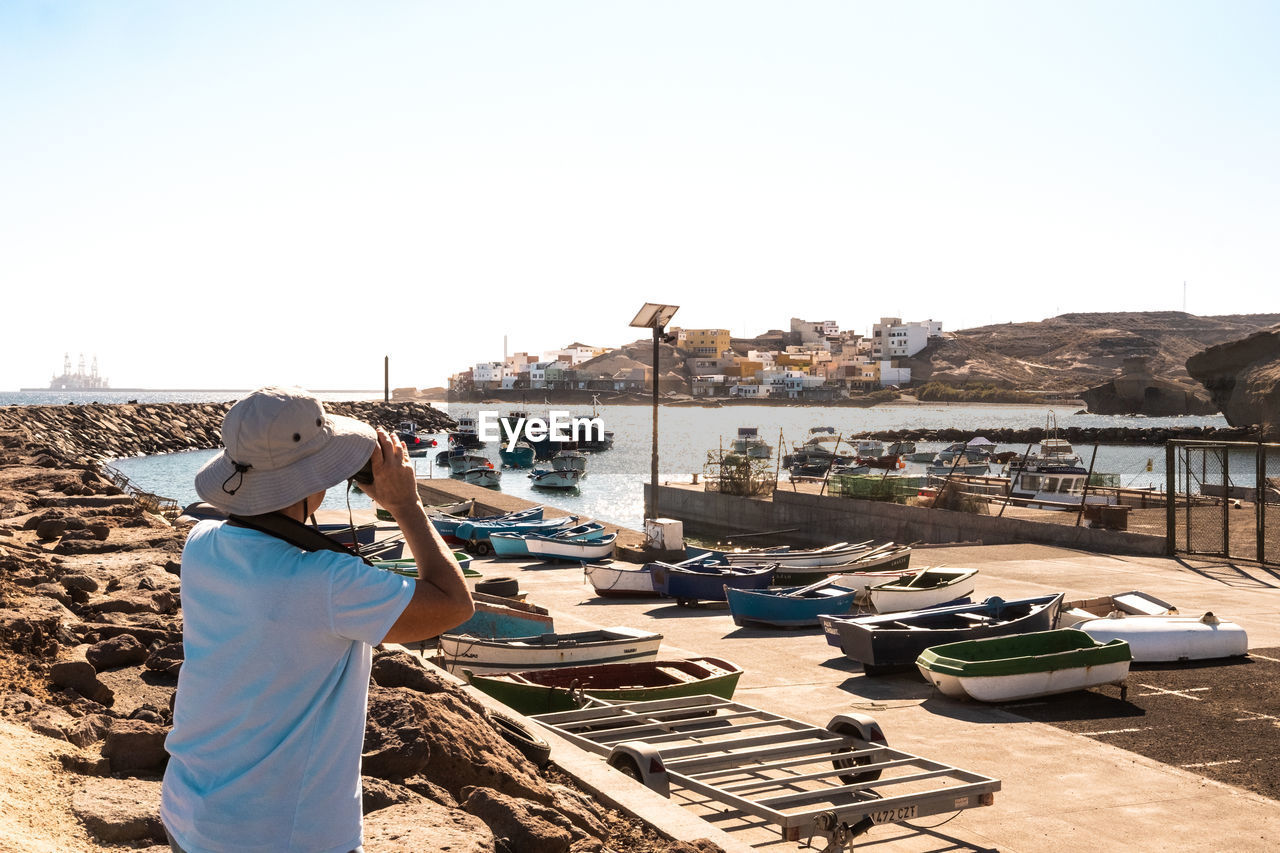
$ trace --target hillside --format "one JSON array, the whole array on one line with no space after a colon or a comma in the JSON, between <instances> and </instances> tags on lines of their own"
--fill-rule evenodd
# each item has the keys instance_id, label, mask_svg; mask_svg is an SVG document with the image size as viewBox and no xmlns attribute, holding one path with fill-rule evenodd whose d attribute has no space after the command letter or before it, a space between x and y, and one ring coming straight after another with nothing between
<instances>
[{"instance_id":1,"label":"hillside","mask_svg":"<svg viewBox=\"0 0 1280 853\"><path fill-rule=\"evenodd\" d=\"M1211 346L1242 338L1280 322L1279 314L1231 315L1203 317L1180 312L1068 313L1037 322L999 324L955 331L906 361L917 384L933 380L954 384L982 382L1025 389L1078 392L1116 378L1126 357L1147 356L1152 375L1203 395L1205 389L1186 372L1186 359Z\"/></svg>"}]
</instances>

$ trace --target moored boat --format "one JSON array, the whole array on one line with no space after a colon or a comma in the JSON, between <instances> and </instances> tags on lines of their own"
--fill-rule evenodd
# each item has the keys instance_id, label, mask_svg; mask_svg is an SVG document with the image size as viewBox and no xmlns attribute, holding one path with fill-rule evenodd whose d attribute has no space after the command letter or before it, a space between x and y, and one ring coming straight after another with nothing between
<instances>
[{"instance_id":1,"label":"moored boat","mask_svg":"<svg viewBox=\"0 0 1280 853\"><path fill-rule=\"evenodd\" d=\"M505 673L480 674L464 668L462 674L472 685L520 713L527 714L573 710L582 706L586 696L614 702L648 701L698 695L709 695L731 699L743 670L738 665L718 658L688 658L675 660L636 661Z\"/></svg>"},{"instance_id":2,"label":"moored boat","mask_svg":"<svg viewBox=\"0 0 1280 853\"><path fill-rule=\"evenodd\" d=\"M973 593L976 586L977 569L966 569L936 567L922 569L908 578L871 586L866 591L866 596L877 613L918 610L964 599Z\"/></svg>"},{"instance_id":3,"label":"moored boat","mask_svg":"<svg viewBox=\"0 0 1280 853\"><path fill-rule=\"evenodd\" d=\"M577 488L584 475L582 471L572 469L558 470L552 469L550 470L536 470L530 475L533 481L531 485L535 488L548 489L570 489Z\"/></svg>"},{"instance_id":4,"label":"moored boat","mask_svg":"<svg viewBox=\"0 0 1280 853\"><path fill-rule=\"evenodd\" d=\"M1242 656L1248 654L1248 637L1244 629L1235 622L1219 619L1210 611L1199 617L1170 615L1160 616L1128 616L1116 612L1109 616L1078 622L1073 627L1084 632L1098 642L1122 640L1129 644L1134 662L1150 663L1207 660Z\"/></svg>"},{"instance_id":5,"label":"moored boat","mask_svg":"<svg viewBox=\"0 0 1280 853\"><path fill-rule=\"evenodd\" d=\"M860 662L868 674L913 665L921 652L932 646L988 637L1049 630L1053 628L1063 597L1061 593L1009 601L993 596L981 602L922 609L914 611L846 617L826 616L821 620L828 644L839 648L847 658Z\"/></svg>"},{"instance_id":6,"label":"moored boat","mask_svg":"<svg viewBox=\"0 0 1280 853\"><path fill-rule=\"evenodd\" d=\"M663 636L655 632L620 626L589 631L566 633L551 633L519 638L488 639L462 634L451 633L440 636L438 650L441 664L449 671L456 674L464 667L476 673L521 671L579 665L652 659L656 658Z\"/></svg>"},{"instance_id":7,"label":"moored boat","mask_svg":"<svg viewBox=\"0 0 1280 853\"><path fill-rule=\"evenodd\" d=\"M448 458L448 462L451 475L462 475L468 470L478 467L491 467L492 463L482 454L465 451L461 453L451 453Z\"/></svg>"},{"instance_id":8,"label":"moored boat","mask_svg":"<svg viewBox=\"0 0 1280 853\"><path fill-rule=\"evenodd\" d=\"M501 471L493 467L491 462L484 466L472 468L463 472L462 479L468 483L488 488L497 488L501 481Z\"/></svg>"},{"instance_id":9,"label":"moored boat","mask_svg":"<svg viewBox=\"0 0 1280 853\"><path fill-rule=\"evenodd\" d=\"M534 464L535 456L533 447L527 442L520 441L510 450L505 444L500 447L499 454L503 466L513 468L530 468Z\"/></svg>"},{"instance_id":10,"label":"moored boat","mask_svg":"<svg viewBox=\"0 0 1280 853\"><path fill-rule=\"evenodd\" d=\"M1071 692L1105 684L1115 684L1123 686L1130 668L1131 654L1128 644L1120 639L1101 644L1082 631L1070 628L1049 631L974 640L935 646L925 650L916 661L919 671L934 686L950 698L970 698L985 702L1006 702Z\"/></svg>"},{"instance_id":11,"label":"moored boat","mask_svg":"<svg viewBox=\"0 0 1280 853\"><path fill-rule=\"evenodd\" d=\"M734 622L738 626L753 623L776 627L801 627L818 625L820 614L847 614L855 607L856 591L822 581L803 587L776 587L765 589L747 589L726 587L725 592L728 606Z\"/></svg>"}]
</instances>

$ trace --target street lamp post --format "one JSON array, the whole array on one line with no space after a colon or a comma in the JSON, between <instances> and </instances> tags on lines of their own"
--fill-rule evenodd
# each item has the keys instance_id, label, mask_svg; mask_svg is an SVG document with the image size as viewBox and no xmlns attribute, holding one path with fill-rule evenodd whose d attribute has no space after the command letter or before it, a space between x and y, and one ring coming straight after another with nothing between
<instances>
[{"instance_id":1,"label":"street lamp post","mask_svg":"<svg viewBox=\"0 0 1280 853\"><path fill-rule=\"evenodd\" d=\"M651 328L653 333L652 423L651 470L649 500L646 507L646 519L656 519L658 515L658 467L659 445L658 440L659 374L659 344L666 337L664 329L680 306L650 303L645 303L629 325L638 328Z\"/></svg>"}]
</instances>

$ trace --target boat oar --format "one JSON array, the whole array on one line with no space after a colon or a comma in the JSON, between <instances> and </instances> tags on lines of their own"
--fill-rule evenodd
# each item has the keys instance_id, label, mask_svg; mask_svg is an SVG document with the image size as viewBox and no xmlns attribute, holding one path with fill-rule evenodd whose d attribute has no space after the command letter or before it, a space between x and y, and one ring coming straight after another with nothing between
<instances>
[{"instance_id":1,"label":"boat oar","mask_svg":"<svg viewBox=\"0 0 1280 853\"><path fill-rule=\"evenodd\" d=\"M780 596L790 598L803 596L803 595L834 583L834 576L827 576L809 584L783 594Z\"/></svg>"}]
</instances>

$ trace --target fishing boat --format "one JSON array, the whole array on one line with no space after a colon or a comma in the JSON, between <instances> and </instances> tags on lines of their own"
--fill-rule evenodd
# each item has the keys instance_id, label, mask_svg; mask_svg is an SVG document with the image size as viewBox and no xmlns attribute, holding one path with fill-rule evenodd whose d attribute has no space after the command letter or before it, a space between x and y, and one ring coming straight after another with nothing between
<instances>
[{"instance_id":1,"label":"fishing boat","mask_svg":"<svg viewBox=\"0 0 1280 853\"><path fill-rule=\"evenodd\" d=\"M1246 631L1235 622L1219 619L1210 611L1199 617L1174 615L1132 616L1114 612L1108 616L1078 622L1072 627L1103 643L1118 639L1128 643L1134 662L1153 663L1209 660L1241 656L1248 654L1248 639Z\"/></svg>"},{"instance_id":2,"label":"fishing boat","mask_svg":"<svg viewBox=\"0 0 1280 853\"><path fill-rule=\"evenodd\" d=\"M552 633L516 638L487 639L463 634L448 633L439 638L438 652L441 664L449 671L458 675L464 667L475 673L512 672L580 665L654 659L657 655L663 636L654 632L622 626L569 633Z\"/></svg>"},{"instance_id":3,"label":"fishing boat","mask_svg":"<svg viewBox=\"0 0 1280 853\"><path fill-rule=\"evenodd\" d=\"M958 459L953 458L949 461L937 461L927 466L926 471L929 475L943 477L954 474L973 476L981 476L990 473L990 464L984 460L976 460L963 456Z\"/></svg>"},{"instance_id":4,"label":"fishing boat","mask_svg":"<svg viewBox=\"0 0 1280 853\"><path fill-rule=\"evenodd\" d=\"M505 444L499 448L500 461L504 467L525 469L533 466L535 458L534 448L528 442L520 441L510 450Z\"/></svg>"},{"instance_id":5,"label":"fishing boat","mask_svg":"<svg viewBox=\"0 0 1280 853\"><path fill-rule=\"evenodd\" d=\"M1070 692L1107 684L1120 685L1125 699L1124 683L1130 668L1131 652L1128 644L1120 639L1101 644L1085 633L1072 628L974 640L935 646L923 651L916 662L920 673L944 694L952 698L969 698L985 702L1007 702Z\"/></svg>"},{"instance_id":6,"label":"fishing boat","mask_svg":"<svg viewBox=\"0 0 1280 853\"><path fill-rule=\"evenodd\" d=\"M654 582L654 572L655 564L650 563L642 565L631 563L615 561L584 565L584 572L594 589L596 594L603 597L630 597L651 598L660 596Z\"/></svg>"},{"instance_id":7,"label":"fishing boat","mask_svg":"<svg viewBox=\"0 0 1280 853\"><path fill-rule=\"evenodd\" d=\"M1151 616L1178 615L1177 607L1141 591L1133 590L1128 592L1093 598L1069 600L1063 603L1057 627L1071 627L1080 622L1099 617L1105 617L1114 613Z\"/></svg>"},{"instance_id":8,"label":"fishing boat","mask_svg":"<svg viewBox=\"0 0 1280 853\"><path fill-rule=\"evenodd\" d=\"M617 533L608 533L596 539L590 540L566 539L527 533L524 546L531 557L547 560L595 561L613 558Z\"/></svg>"},{"instance_id":9,"label":"fishing boat","mask_svg":"<svg viewBox=\"0 0 1280 853\"><path fill-rule=\"evenodd\" d=\"M494 468L491 462L487 466L474 467L463 472L462 479L468 483L488 488L496 488L500 486L501 478L501 470Z\"/></svg>"},{"instance_id":10,"label":"fishing boat","mask_svg":"<svg viewBox=\"0 0 1280 853\"><path fill-rule=\"evenodd\" d=\"M577 666L508 673L478 674L464 667L462 674L473 686L520 713L527 714L574 710L583 706L587 697L614 702L646 701L700 695L718 696L724 699L731 699L743 671L738 665L718 658L688 658L673 660L645 661Z\"/></svg>"},{"instance_id":11,"label":"fishing boat","mask_svg":"<svg viewBox=\"0 0 1280 853\"><path fill-rule=\"evenodd\" d=\"M532 520L498 521L479 523L465 522L457 527L454 536L466 544L466 548L481 557L491 553L492 546L488 539L493 532L536 533L546 533L572 526L580 520L576 515L552 519Z\"/></svg>"},{"instance_id":12,"label":"fishing boat","mask_svg":"<svg viewBox=\"0 0 1280 853\"><path fill-rule=\"evenodd\" d=\"M530 475L533 481L532 487L542 489L570 489L577 488L584 475L582 471L572 469L562 470L536 470Z\"/></svg>"},{"instance_id":13,"label":"fishing boat","mask_svg":"<svg viewBox=\"0 0 1280 853\"><path fill-rule=\"evenodd\" d=\"M475 498L462 501L446 504L424 506L424 510L429 517L433 515L448 515L461 518L469 516L474 509ZM377 519L383 521L394 521L392 514L379 506L375 506L375 514Z\"/></svg>"},{"instance_id":14,"label":"fishing boat","mask_svg":"<svg viewBox=\"0 0 1280 853\"><path fill-rule=\"evenodd\" d=\"M874 439L858 439L851 442L856 456L864 460L877 458L883 455L885 451L885 447L882 441Z\"/></svg>"},{"instance_id":15,"label":"fishing boat","mask_svg":"<svg viewBox=\"0 0 1280 853\"><path fill-rule=\"evenodd\" d=\"M490 534L489 539L496 557L528 557L529 553L524 541L527 534L514 532L497 531ZM596 541L608 533L604 526L597 522L588 522L557 530L551 533L537 535L545 535L564 540L577 541Z\"/></svg>"},{"instance_id":16,"label":"fishing boat","mask_svg":"<svg viewBox=\"0 0 1280 853\"><path fill-rule=\"evenodd\" d=\"M654 586L662 596L678 599L677 603L682 606L692 605L699 601L726 601L726 587L742 589L764 589L772 583L778 565L750 566L712 565L678 565L656 562L653 571Z\"/></svg>"},{"instance_id":17,"label":"fishing boat","mask_svg":"<svg viewBox=\"0 0 1280 853\"><path fill-rule=\"evenodd\" d=\"M828 578L807 586L793 587L776 587L765 589L746 589L727 587L725 591L728 606L734 623L739 626L755 623L773 627L799 627L819 625L819 614L847 614L854 608L857 591L829 583Z\"/></svg>"},{"instance_id":18,"label":"fishing boat","mask_svg":"<svg viewBox=\"0 0 1280 853\"><path fill-rule=\"evenodd\" d=\"M402 559L391 559L371 558L370 562L376 567L408 577L418 578L416 560L412 558ZM459 565L465 579L477 579L483 577L482 573L471 568L472 556L461 550L453 550L452 554Z\"/></svg>"},{"instance_id":19,"label":"fishing boat","mask_svg":"<svg viewBox=\"0 0 1280 853\"><path fill-rule=\"evenodd\" d=\"M870 586L907 578L915 573L918 569L905 568L882 570L869 570L834 573L827 576L832 583L860 592L865 590Z\"/></svg>"},{"instance_id":20,"label":"fishing boat","mask_svg":"<svg viewBox=\"0 0 1280 853\"><path fill-rule=\"evenodd\" d=\"M527 637L554 631L553 618L545 608L514 599L473 591L471 594L475 610L470 619L453 629L451 633L490 638Z\"/></svg>"},{"instance_id":21,"label":"fishing boat","mask_svg":"<svg viewBox=\"0 0 1280 853\"><path fill-rule=\"evenodd\" d=\"M921 652L932 646L987 637L1051 630L1054 626L1064 596L1060 593L1010 601L991 596L982 602L935 607L913 611L850 617L825 616L821 621L828 644L840 649L847 658L860 662L867 674L913 665Z\"/></svg>"},{"instance_id":22,"label":"fishing boat","mask_svg":"<svg viewBox=\"0 0 1280 853\"><path fill-rule=\"evenodd\" d=\"M866 591L867 598L877 613L885 613L918 610L964 599L973 593L976 586L977 569L967 569L936 567L925 567L906 579L870 586Z\"/></svg>"},{"instance_id":23,"label":"fishing boat","mask_svg":"<svg viewBox=\"0 0 1280 853\"><path fill-rule=\"evenodd\" d=\"M338 523L327 523L317 524L316 527L319 531L340 544L350 546L365 546L374 544L378 528L375 522L369 522L356 525L354 529L350 524Z\"/></svg>"},{"instance_id":24,"label":"fishing boat","mask_svg":"<svg viewBox=\"0 0 1280 853\"><path fill-rule=\"evenodd\" d=\"M852 574L862 572L883 572L906 571L909 567L912 551L911 546L886 543L838 564L813 566L780 564L774 579L776 585L804 585L834 574ZM892 581L891 577L884 582Z\"/></svg>"},{"instance_id":25,"label":"fishing boat","mask_svg":"<svg viewBox=\"0 0 1280 853\"><path fill-rule=\"evenodd\" d=\"M738 427L736 436L730 443L730 450L734 453L745 455L750 458L765 459L772 457L773 449L769 443L759 436L758 427Z\"/></svg>"},{"instance_id":26,"label":"fishing boat","mask_svg":"<svg viewBox=\"0 0 1280 853\"><path fill-rule=\"evenodd\" d=\"M491 467L492 463L483 455L476 453L464 451L463 453L450 454L448 462L451 475L460 476L468 470L479 467Z\"/></svg>"},{"instance_id":27,"label":"fishing boat","mask_svg":"<svg viewBox=\"0 0 1280 853\"><path fill-rule=\"evenodd\" d=\"M764 561L777 563L788 566L817 566L836 565L847 562L867 552L870 548L870 540L859 543L840 542L817 549L793 549L788 546L772 548L737 549L725 552L725 560L731 564L754 564Z\"/></svg>"},{"instance_id":28,"label":"fishing boat","mask_svg":"<svg viewBox=\"0 0 1280 853\"><path fill-rule=\"evenodd\" d=\"M894 441L885 447L885 454L890 455L894 455L907 458L916 453L916 442L908 440Z\"/></svg>"},{"instance_id":29,"label":"fishing boat","mask_svg":"<svg viewBox=\"0 0 1280 853\"><path fill-rule=\"evenodd\" d=\"M557 452L551 459L552 469L556 471L566 471L571 470L581 472L585 475L587 464L587 455L577 450L564 449Z\"/></svg>"},{"instance_id":30,"label":"fishing boat","mask_svg":"<svg viewBox=\"0 0 1280 853\"><path fill-rule=\"evenodd\" d=\"M864 457L860 456L856 459L861 465L865 465L869 468L888 469L896 469L904 466L899 455L886 453L875 457Z\"/></svg>"},{"instance_id":31,"label":"fishing boat","mask_svg":"<svg viewBox=\"0 0 1280 853\"><path fill-rule=\"evenodd\" d=\"M429 513L428 517L442 537L451 538L460 538L457 534L458 528L464 524L500 522L533 521L542 520L544 511L543 506L536 506L528 509L509 513L503 513L486 516L457 516L446 514L435 514Z\"/></svg>"},{"instance_id":32,"label":"fishing boat","mask_svg":"<svg viewBox=\"0 0 1280 853\"><path fill-rule=\"evenodd\" d=\"M450 431L449 436L450 443L456 447L476 448L483 447L484 443L479 436L476 418L471 416L458 416L456 428Z\"/></svg>"}]
</instances>

